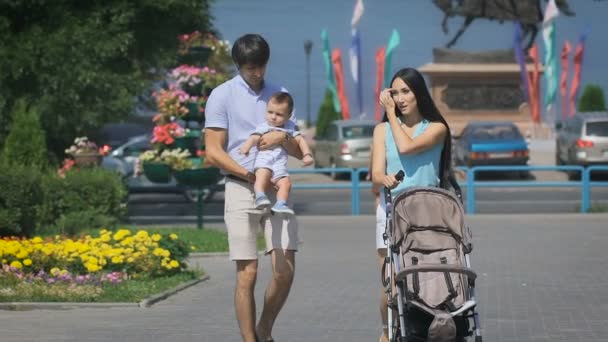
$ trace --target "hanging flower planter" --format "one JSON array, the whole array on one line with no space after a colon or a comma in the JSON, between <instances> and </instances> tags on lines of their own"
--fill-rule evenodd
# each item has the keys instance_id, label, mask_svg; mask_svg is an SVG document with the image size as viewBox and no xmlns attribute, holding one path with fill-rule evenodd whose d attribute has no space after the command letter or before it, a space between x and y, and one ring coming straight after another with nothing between
<instances>
[{"instance_id":1,"label":"hanging flower planter","mask_svg":"<svg viewBox=\"0 0 608 342\"><path fill-rule=\"evenodd\" d=\"M197 103L191 102L185 105L189 110L188 114L187 114L182 118L186 121L192 121L201 122L203 119L203 115L200 111L200 107Z\"/></svg>"},{"instance_id":2,"label":"hanging flower planter","mask_svg":"<svg viewBox=\"0 0 608 342\"><path fill-rule=\"evenodd\" d=\"M143 162L143 171L145 175L151 182L158 183L168 183L171 178L171 170L168 164L157 162Z\"/></svg>"},{"instance_id":3,"label":"hanging flower planter","mask_svg":"<svg viewBox=\"0 0 608 342\"><path fill-rule=\"evenodd\" d=\"M174 174L175 178L179 184L190 187L197 188L202 188L207 187L213 185L217 183L221 177L220 170L214 167L205 168L187 169L179 171L175 171Z\"/></svg>"},{"instance_id":4,"label":"hanging flower planter","mask_svg":"<svg viewBox=\"0 0 608 342\"><path fill-rule=\"evenodd\" d=\"M188 48L186 53L179 56L179 61L183 64L196 65L198 66L206 64L208 60L212 53L212 48L205 46L197 46Z\"/></svg>"}]
</instances>

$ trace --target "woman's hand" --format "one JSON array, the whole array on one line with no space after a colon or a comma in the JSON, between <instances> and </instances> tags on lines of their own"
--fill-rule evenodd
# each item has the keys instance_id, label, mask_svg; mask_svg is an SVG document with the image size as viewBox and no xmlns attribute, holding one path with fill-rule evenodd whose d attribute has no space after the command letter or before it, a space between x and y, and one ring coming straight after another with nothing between
<instances>
[{"instance_id":1,"label":"woman's hand","mask_svg":"<svg viewBox=\"0 0 608 342\"><path fill-rule=\"evenodd\" d=\"M395 108L396 106L391 94L393 90L392 88L386 88L380 93L380 97L379 99L380 103L388 114L395 114Z\"/></svg>"},{"instance_id":2,"label":"woman's hand","mask_svg":"<svg viewBox=\"0 0 608 342\"><path fill-rule=\"evenodd\" d=\"M382 182L384 186L385 187L389 189L393 189L401 182L396 179L395 175L391 175L385 175L382 181Z\"/></svg>"}]
</instances>

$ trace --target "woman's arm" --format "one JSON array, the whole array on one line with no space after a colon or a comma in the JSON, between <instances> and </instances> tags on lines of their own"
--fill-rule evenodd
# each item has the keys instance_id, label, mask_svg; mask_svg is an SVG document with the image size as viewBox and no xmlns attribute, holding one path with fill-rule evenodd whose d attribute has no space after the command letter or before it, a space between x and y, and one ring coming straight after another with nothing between
<instances>
[{"instance_id":1,"label":"woman's arm","mask_svg":"<svg viewBox=\"0 0 608 342\"><path fill-rule=\"evenodd\" d=\"M402 127L400 122L397 118L396 113L395 104L390 94L390 89L386 89L382 92L380 100L386 111L387 116L398 151L401 154L415 154L429 149L438 144L442 143L447 135L447 127L441 123L437 122L431 122L428 128L421 134L414 138L410 137Z\"/></svg>"},{"instance_id":2,"label":"woman's arm","mask_svg":"<svg viewBox=\"0 0 608 342\"><path fill-rule=\"evenodd\" d=\"M385 129L385 123L380 123L374 129L372 145L372 180L373 186L380 187L385 187L392 189L400 183L395 179L394 175L386 175L386 166Z\"/></svg>"}]
</instances>

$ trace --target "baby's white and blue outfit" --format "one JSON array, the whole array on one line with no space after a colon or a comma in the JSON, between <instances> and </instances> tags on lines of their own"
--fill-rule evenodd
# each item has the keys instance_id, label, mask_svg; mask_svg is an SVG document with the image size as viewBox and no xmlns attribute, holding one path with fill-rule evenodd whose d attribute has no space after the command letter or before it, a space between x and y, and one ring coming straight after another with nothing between
<instances>
[{"instance_id":1,"label":"baby's white and blue outfit","mask_svg":"<svg viewBox=\"0 0 608 342\"><path fill-rule=\"evenodd\" d=\"M254 163L254 170L265 168L272 171L272 182L276 181L281 178L289 176L287 169L288 154L283 146L278 146L272 149L262 150L258 150ZM287 121L283 127L270 126L266 122L256 127L254 134L262 135L268 132L275 131L285 132L294 138L302 133L297 130L294 121ZM278 199L272 209L275 212L293 214L293 211L288 207L286 202ZM264 192L256 193L256 207L261 208L269 206L270 202Z\"/></svg>"},{"instance_id":2,"label":"baby's white and blue outfit","mask_svg":"<svg viewBox=\"0 0 608 342\"><path fill-rule=\"evenodd\" d=\"M274 181L288 176L287 167L288 154L284 147L278 146L272 149L258 151L254 163L254 170L261 168L267 168L273 172L272 179ZM296 128L295 124L291 121L287 121L283 127L277 127L271 126L266 123L264 123L258 126L253 134L263 135L268 132L275 131L280 131L288 133L290 136L294 137L301 134Z\"/></svg>"}]
</instances>

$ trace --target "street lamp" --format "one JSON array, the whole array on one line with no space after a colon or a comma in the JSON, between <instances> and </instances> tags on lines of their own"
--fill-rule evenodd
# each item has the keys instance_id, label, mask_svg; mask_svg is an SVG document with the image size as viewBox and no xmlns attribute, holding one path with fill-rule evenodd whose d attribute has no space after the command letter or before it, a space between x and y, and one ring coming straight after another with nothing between
<instances>
[{"instance_id":1,"label":"street lamp","mask_svg":"<svg viewBox=\"0 0 608 342\"><path fill-rule=\"evenodd\" d=\"M306 108L307 112L307 128L310 128L312 124L311 122L310 89L310 56L313 44L312 40L304 40L304 49L306 57L306 76L307 98Z\"/></svg>"}]
</instances>

